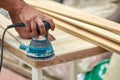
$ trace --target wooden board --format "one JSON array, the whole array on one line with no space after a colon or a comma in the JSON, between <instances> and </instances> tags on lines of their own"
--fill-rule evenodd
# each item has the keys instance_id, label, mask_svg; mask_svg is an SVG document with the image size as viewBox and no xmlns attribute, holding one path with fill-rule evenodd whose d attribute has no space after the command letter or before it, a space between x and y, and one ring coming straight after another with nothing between
<instances>
[{"instance_id":1,"label":"wooden board","mask_svg":"<svg viewBox=\"0 0 120 80\"><path fill-rule=\"evenodd\" d=\"M90 42L102 47L103 48L108 50L112 52L116 52L116 53L120 54L120 45L116 43L111 41L111 40L106 39L102 37L91 33L82 29L79 29L70 25L56 19L54 19L56 23L58 26L57 27L62 30L72 34L78 37Z\"/></svg>"},{"instance_id":2,"label":"wooden board","mask_svg":"<svg viewBox=\"0 0 120 80\"><path fill-rule=\"evenodd\" d=\"M102 53L107 52L106 50L90 43L82 40L74 36L60 30L56 28L57 29L53 32L51 33L56 37L56 41L53 41L52 43L54 47L56 56L55 59L48 61L33 61L28 58L25 56L25 52L19 49L19 47L20 43L29 44L30 42L30 40L23 39L19 37L19 36L14 29L10 29L6 34L5 39L5 48L13 53L13 55L19 58L20 59L21 59L28 64L35 67L44 67L57 64L66 62L75 60L84 58L89 57L95 55L101 54ZM4 28L8 25L12 23L7 19L1 15L0 16L0 23L1 21L0 25L3 25L0 28L0 38L1 38Z\"/></svg>"},{"instance_id":3,"label":"wooden board","mask_svg":"<svg viewBox=\"0 0 120 80\"><path fill-rule=\"evenodd\" d=\"M98 35L113 41L116 42L120 43L120 35L118 35L110 31L100 28L99 27L84 23L73 19L62 16L51 12L46 11L42 9L34 7L36 8L36 9L48 15L53 17L54 18L61 20L63 22L65 22L72 25L72 26L76 27L80 29L83 29L90 32ZM56 21L55 22L56 24Z\"/></svg>"},{"instance_id":4,"label":"wooden board","mask_svg":"<svg viewBox=\"0 0 120 80\"><path fill-rule=\"evenodd\" d=\"M59 14L64 16L69 17L76 20L91 24L97 26L101 27L102 28L107 29L115 33L120 34L120 27L119 29L120 25L120 24L107 20L103 18L98 17L84 12L74 8L60 4L59 3L48 0L25 0L27 3L31 5L39 8L44 9L48 11L55 12L53 13Z\"/></svg>"}]
</instances>

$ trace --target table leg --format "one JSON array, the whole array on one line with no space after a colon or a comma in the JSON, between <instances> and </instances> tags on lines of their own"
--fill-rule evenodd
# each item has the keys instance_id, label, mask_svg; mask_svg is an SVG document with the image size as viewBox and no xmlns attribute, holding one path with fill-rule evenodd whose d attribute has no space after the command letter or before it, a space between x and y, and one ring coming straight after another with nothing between
<instances>
[{"instance_id":1,"label":"table leg","mask_svg":"<svg viewBox=\"0 0 120 80\"><path fill-rule=\"evenodd\" d=\"M32 80L42 80L42 69L39 69L32 67Z\"/></svg>"},{"instance_id":2,"label":"table leg","mask_svg":"<svg viewBox=\"0 0 120 80\"><path fill-rule=\"evenodd\" d=\"M70 75L69 80L77 80L77 69L76 65L77 65L76 61L71 61L73 62L69 62L69 73L70 73L69 77Z\"/></svg>"}]
</instances>

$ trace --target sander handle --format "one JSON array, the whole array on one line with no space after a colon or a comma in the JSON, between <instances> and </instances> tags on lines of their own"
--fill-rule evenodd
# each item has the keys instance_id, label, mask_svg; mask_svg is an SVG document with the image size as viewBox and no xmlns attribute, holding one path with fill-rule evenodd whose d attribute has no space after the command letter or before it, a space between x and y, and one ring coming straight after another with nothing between
<instances>
[{"instance_id":1,"label":"sander handle","mask_svg":"<svg viewBox=\"0 0 120 80\"><path fill-rule=\"evenodd\" d=\"M43 22L45 27L46 33L45 37L46 36L48 35L48 31L50 28L50 24L48 22L44 21ZM41 35L39 26L37 25L39 24L36 24L37 34L40 35Z\"/></svg>"},{"instance_id":2,"label":"sander handle","mask_svg":"<svg viewBox=\"0 0 120 80\"><path fill-rule=\"evenodd\" d=\"M10 25L6 26L9 28L18 27L25 27L27 26L23 23L18 23ZM45 27L46 33L45 37L47 37L48 33L48 31L50 28L50 24L48 22L44 21L43 22ZM37 25L39 24L36 24L36 28L38 35L41 35L39 26Z\"/></svg>"}]
</instances>

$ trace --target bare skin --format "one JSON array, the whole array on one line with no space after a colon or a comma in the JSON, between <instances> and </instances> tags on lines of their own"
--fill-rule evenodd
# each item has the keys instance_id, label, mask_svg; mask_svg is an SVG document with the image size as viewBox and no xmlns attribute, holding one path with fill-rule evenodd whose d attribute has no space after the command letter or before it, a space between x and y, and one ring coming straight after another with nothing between
<instances>
[{"instance_id":1,"label":"bare skin","mask_svg":"<svg viewBox=\"0 0 120 80\"><path fill-rule=\"evenodd\" d=\"M46 33L43 23L43 21L47 21L50 25L51 26L51 30L54 30L55 28L55 26L53 20L48 16L34 9L24 2L24 0L0 0L0 7L1 7L7 10L9 13L13 23L21 23L21 22L25 23L27 27L26 28L26 29L19 27L15 28L16 30L22 38L31 38L32 34L33 34L36 39L38 39L38 35L36 29L36 25L37 23L40 27L39 26L42 35L45 35ZM55 38L51 35L49 35L50 40L54 40Z\"/></svg>"}]
</instances>

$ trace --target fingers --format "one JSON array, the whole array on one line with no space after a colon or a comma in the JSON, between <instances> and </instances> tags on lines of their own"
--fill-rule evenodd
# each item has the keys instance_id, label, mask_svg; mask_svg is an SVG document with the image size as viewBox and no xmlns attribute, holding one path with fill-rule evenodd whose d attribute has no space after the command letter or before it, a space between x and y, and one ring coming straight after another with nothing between
<instances>
[{"instance_id":1,"label":"fingers","mask_svg":"<svg viewBox=\"0 0 120 80\"><path fill-rule=\"evenodd\" d=\"M36 40L38 37L38 36L36 28L36 24L38 24L40 31L41 34L44 35L46 34L46 32L43 21L45 21L49 23L52 31L53 29L54 31L55 27L53 20L48 16L36 10L29 6L28 6L23 9L21 9L20 13L18 13L19 11L16 12L17 14L20 18L22 22L26 24L27 28L26 26L26 30L29 32L32 32L33 36L35 36Z\"/></svg>"},{"instance_id":2,"label":"fingers","mask_svg":"<svg viewBox=\"0 0 120 80\"><path fill-rule=\"evenodd\" d=\"M36 21L39 27L39 28L41 35L45 36L46 32L45 27L43 22L40 18L36 18Z\"/></svg>"},{"instance_id":3,"label":"fingers","mask_svg":"<svg viewBox=\"0 0 120 80\"><path fill-rule=\"evenodd\" d=\"M33 32L32 33L36 40L37 39L39 38L38 32L37 34L36 24L38 24L41 35L45 36L46 35L46 31L43 21L45 21L49 23L50 25L51 30L54 30L55 28L55 27L54 23L52 19L48 17L46 17L42 19L38 17L34 18L30 20L26 20L25 22L27 27L26 26L26 30L29 32ZM48 36L52 39L50 40L54 39L52 36Z\"/></svg>"},{"instance_id":4,"label":"fingers","mask_svg":"<svg viewBox=\"0 0 120 80\"><path fill-rule=\"evenodd\" d=\"M36 40L37 39L39 38L38 32L37 34L36 24L38 24L41 35L45 36L46 32L45 27L43 21L39 18L38 17L36 18L31 20L31 22L29 21L25 22L27 23L26 26L27 24L26 30L29 32L33 31L32 32L32 33Z\"/></svg>"},{"instance_id":5,"label":"fingers","mask_svg":"<svg viewBox=\"0 0 120 80\"><path fill-rule=\"evenodd\" d=\"M37 33L36 26L36 21L34 20L31 21L31 26L32 34L34 35L35 39L38 39L39 38Z\"/></svg>"},{"instance_id":6,"label":"fingers","mask_svg":"<svg viewBox=\"0 0 120 80\"><path fill-rule=\"evenodd\" d=\"M28 19L25 24L26 24L27 27L26 28L27 32L31 32L31 23Z\"/></svg>"},{"instance_id":7,"label":"fingers","mask_svg":"<svg viewBox=\"0 0 120 80\"><path fill-rule=\"evenodd\" d=\"M48 37L51 41L56 40L54 36L50 34L48 34Z\"/></svg>"},{"instance_id":8,"label":"fingers","mask_svg":"<svg viewBox=\"0 0 120 80\"><path fill-rule=\"evenodd\" d=\"M49 23L50 25L51 30L54 30L55 29L55 25L52 19L53 18L51 18L47 16L46 17L45 16L43 20Z\"/></svg>"}]
</instances>

